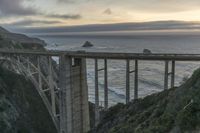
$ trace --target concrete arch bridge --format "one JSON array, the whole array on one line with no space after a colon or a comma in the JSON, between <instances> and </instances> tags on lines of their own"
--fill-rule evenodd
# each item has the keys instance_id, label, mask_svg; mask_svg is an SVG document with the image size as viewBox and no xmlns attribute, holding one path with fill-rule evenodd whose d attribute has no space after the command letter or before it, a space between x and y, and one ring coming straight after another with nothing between
<instances>
[{"instance_id":1,"label":"concrete arch bridge","mask_svg":"<svg viewBox=\"0 0 200 133\"><path fill-rule=\"evenodd\" d=\"M128 53L113 53L95 52L73 51L40 51L12 50L0 49L0 60L8 62L7 66L16 72L23 75L29 79L34 85L42 99L47 109L58 132L59 133L87 133L90 129L89 107L88 102L88 92L86 72L86 59L94 59L95 83L95 125L97 125L99 121L99 113L100 109L99 104L99 96L98 73L100 71L104 71L104 108L107 109L108 107L108 87L107 60L126 60L126 103L130 102L130 74L134 72L134 99L138 99L138 61L143 60L155 61L157 60L165 62L164 87L166 89L168 89L169 83L169 76L171 76L170 80L170 87L174 87L175 77L175 61L200 61L200 54L175 54L171 53L167 54L150 54ZM98 68L98 60L103 58L104 62L104 68ZM130 70L130 61L134 59L134 70ZM55 57L60 61L56 66L52 58ZM169 65L171 65L171 72L169 69Z\"/></svg>"}]
</instances>

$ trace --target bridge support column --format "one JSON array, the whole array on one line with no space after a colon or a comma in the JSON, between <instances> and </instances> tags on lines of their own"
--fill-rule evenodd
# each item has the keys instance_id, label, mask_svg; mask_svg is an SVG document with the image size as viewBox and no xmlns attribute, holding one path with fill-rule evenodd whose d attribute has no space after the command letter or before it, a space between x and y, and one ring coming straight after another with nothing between
<instances>
[{"instance_id":1,"label":"bridge support column","mask_svg":"<svg viewBox=\"0 0 200 133\"><path fill-rule=\"evenodd\" d=\"M29 65L30 59L31 58L27 57L27 68L30 73L31 73L30 64Z\"/></svg>"},{"instance_id":2,"label":"bridge support column","mask_svg":"<svg viewBox=\"0 0 200 133\"><path fill-rule=\"evenodd\" d=\"M107 67L107 59L104 59L104 68L105 66L104 71L104 105L105 109L108 109L108 80Z\"/></svg>"},{"instance_id":3,"label":"bridge support column","mask_svg":"<svg viewBox=\"0 0 200 133\"><path fill-rule=\"evenodd\" d=\"M130 61L131 60L127 59L126 64L126 104L129 103L130 99Z\"/></svg>"},{"instance_id":4,"label":"bridge support column","mask_svg":"<svg viewBox=\"0 0 200 133\"><path fill-rule=\"evenodd\" d=\"M135 60L135 70L131 71L130 70L130 60L127 60L126 63L126 105L130 100L130 73L133 73L133 71L135 75L134 80L134 99L138 99L138 60Z\"/></svg>"},{"instance_id":5,"label":"bridge support column","mask_svg":"<svg viewBox=\"0 0 200 133\"><path fill-rule=\"evenodd\" d=\"M135 76L134 89L134 99L138 99L138 60L135 60Z\"/></svg>"},{"instance_id":6,"label":"bridge support column","mask_svg":"<svg viewBox=\"0 0 200 133\"><path fill-rule=\"evenodd\" d=\"M73 126L72 103L72 67L72 58L64 55L63 54L60 58L59 65L60 66L59 71L59 89L60 87L59 94L59 101L60 119L60 133L73 133Z\"/></svg>"},{"instance_id":7,"label":"bridge support column","mask_svg":"<svg viewBox=\"0 0 200 133\"><path fill-rule=\"evenodd\" d=\"M41 71L40 61L40 57L38 55L37 59L37 63L38 73L38 79L39 89L42 90L42 84Z\"/></svg>"},{"instance_id":8,"label":"bridge support column","mask_svg":"<svg viewBox=\"0 0 200 133\"><path fill-rule=\"evenodd\" d=\"M171 78L171 88L173 88L175 83L175 61L173 59L172 63L172 67Z\"/></svg>"},{"instance_id":9,"label":"bridge support column","mask_svg":"<svg viewBox=\"0 0 200 133\"><path fill-rule=\"evenodd\" d=\"M164 89L168 89L168 76L169 72L168 74L169 68L169 61L165 61L165 67L164 80Z\"/></svg>"},{"instance_id":10,"label":"bridge support column","mask_svg":"<svg viewBox=\"0 0 200 133\"><path fill-rule=\"evenodd\" d=\"M60 60L60 78L59 76L60 84L60 89L59 93L60 99L59 97L60 103L60 133L87 133L90 129L89 112L88 95L88 91L86 73L86 60L81 58L75 58L74 60L74 64L72 67L72 58L70 57L62 56Z\"/></svg>"},{"instance_id":11,"label":"bridge support column","mask_svg":"<svg viewBox=\"0 0 200 133\"><path fill-rule=\"evenodd\" d=\"M53 78L53 74L52 70L53 72L52 68L53 70L52 65L52 60L51 56L48 57L49 67L49 73L48 77L49 81L48 79L49 83L49 87L51 95L51 101L52 111L54 115L55 117L56 115L56 106L55 95L55 91L53 83L54 82Z\"/></svg>"},{"instance_id":12,"label":"bridge support column","mask_svg":"<svg viewBox=\"0 0 200 133\"><path fill-rule=\"evenodd\" d=\"M100 115L99 112L100 114L99 109L99 94L98 79L98 59L95 59L95 126L97 126L99 122L100 118Z\"/></svg>"},{"instance_id":13,"label":"bridge support column","mask_svg":"<svg viewBox=\"0 0 200 133\"><path fill-rule=\"evenodd\" d=\"M74 133L87 133L90 129L89 109L88 98L88 93L86 69L86 59L82 58L75 58L74 61L74 65L72 68L72 82L73 88L72 92L73 98L73 129Z\"/></svg>"}]
</instances>

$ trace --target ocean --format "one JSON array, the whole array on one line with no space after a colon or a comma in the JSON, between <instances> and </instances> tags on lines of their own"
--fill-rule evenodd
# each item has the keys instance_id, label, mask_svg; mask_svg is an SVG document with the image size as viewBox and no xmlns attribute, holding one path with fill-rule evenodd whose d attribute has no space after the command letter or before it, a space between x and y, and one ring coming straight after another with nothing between
<instances>
[{"instance_id":1,"label":"ocean","mask_svg":"<svg viewBox=\"0 0 200 133\"><path fill-rule=\"evenodd\" d=\"M46 41L48 44L47 49L66 50L79 50L92 51L121 52L142 53L144 49L148 49L152 51L152 53L174 53L179 54L183 53L188 54L200 54L200 35L196 34L166 34L144 35L128 34L124 35L83 35L85 36L77 35L71 35L40 36L36 36ZM164 89L164 62L160 61L139 61L139 97L141 98L151 94L159 92ZM108 63L108 71L109 101L109 106L115 105L117 103L125 103L125 73L126 63L125 61L109 60ZM178 86L183 83L185 79L189 78L192 73L195 69L199 68L200 62L176 62L175 85ZM94 102L94 60L88 59L87 62L87 74L89 93L89 101ZM103 86L104 84L103 71L99 73L99 83L100 105L103 105L104 97L104 90ZM131 74L131 98L134 99L134 74ZM89 41L95 46L90 48L85 48L81 47L85 41ZM99 59L99 68L103 68L103 61ZM130 61L131 69L134 69L134 61ZM169 79L169 87L170 85L170 77Z\"/></svg>"}]
</instances>

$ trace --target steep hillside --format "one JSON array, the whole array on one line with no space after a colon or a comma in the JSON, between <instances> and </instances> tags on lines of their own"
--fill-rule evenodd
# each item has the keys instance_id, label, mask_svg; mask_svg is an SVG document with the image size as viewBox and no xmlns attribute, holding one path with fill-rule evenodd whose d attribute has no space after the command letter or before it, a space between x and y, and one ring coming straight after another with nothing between
<instances>
[{"instance_id":1,"label":"steep hillside","mask_svg":"<svg viewBox=\"0 0 200 133\"><path fill-rule=\"evenodd\" d=\"M56 133L56 131L49 115L48 112L43 104L41 99L38 93L30 81L26 79L22 76L14 73L4 68L0 67L0 132L3 133Z\"/></svg>"},{"instance_id":2,"label":"steep hillside","mask_svg":"<svg viewBox=\"0 0 200 133\"><path fill-rule=\"evenodd\" d=\"M0 28L0 33L7 33L9 32L5 29L1 27Z\"/></svg>"},{"instance_id":3,"label":"steep hillside","mask_svg":"<svg viewBox=\"0 0 200 133\"><path fill-rule=\"evenodd\" d=\"M18 43L26 44L30 44L28 43L32 44L36 44L40 45L45 46L46 44L44 41L37 38L32 38L22 34L12 33L1 27L0 28L0 40L2 39L9 40L13 40L11 41L20 44Z\"/></svg>"},{"instance_id":4,"label":"steep hillside","mask_svg":"<svg viewBox=\"0 0 200 133\"><path fill-rule=\"evenodd\" d=\"M43 41L40 43L35 43L34 38L31 38L24 35L19 35L21 36L25 36L25 37L27 41L25 42L24 43L22 38L22 41L19 37L19 39L17 39L21 41L16 41L15 38L13 41L12 36L13 35L17 35L14 33L12 33L8 31L7 30L0 27L0 49L19 49L34 50L45 51L46 49L44 47L45 43L42 43ZM48 67L48 63L47 58L43 57L41 57L41 67L43 73L44 71L45 75L48 71L47 68ZM33 56L34 57L30 57L30 59L34 64L38 62L37 61L35 57ZM10 64L8 62L4 62L4 63L0 65L6 67ZM54 66L56 69L55 62L55 61L53 61ZM40 39L35 39L38 40Z\"/></svg>"},{"instance_id":5,"label":"steep hillside","mask_svg":"<svg viewBox=\"0 0 200 133\"><path fill-rule=\"evenodd\" d=\"M10 67L10 63L5 61L0 61L0 133L57 133L48 112L40 97L38 93L31 82L21 75L14 73L17 71ZM45 50L42 44L35 43L30 40L30 43L21 41L12 40L10 35L14 34L9 32L2 28L0 28L0 48L9 49L18 49L41 50ZM43 57L41 60L41 71L45 74L47 70L47 58ZM33 57L30 57L30 59L33 63L37 60Z\"/></svg>"},{"instance_id":6,"label":"steep hillside","mask_svg":"<svg viewBox=\"0 0 200 133\"><path fill-rule=\"evenodd\" d=\"M111 108L105 113L101 122L97 128L91 132L96 133L199 133L200 131L200 68L194 72L194 73L190 79L180 87L167 90L160 93L155 94L148 96L145 98L134 101L127 105L119 104Z\"/></svg>"}]
</instances>

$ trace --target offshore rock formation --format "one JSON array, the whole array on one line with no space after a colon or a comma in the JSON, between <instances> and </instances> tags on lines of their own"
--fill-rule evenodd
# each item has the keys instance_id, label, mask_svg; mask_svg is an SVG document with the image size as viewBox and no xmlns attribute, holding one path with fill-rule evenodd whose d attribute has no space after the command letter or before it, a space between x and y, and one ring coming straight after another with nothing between
<instances>
[{"instance_id":1,"label":"offshore rock formation","mask_svg":"<svg viewBox=\"0 0 200 133\"><path fill-rule=\"evenodd\" d=\"M104 112L103 118L97 128L90 132L95 133L198 133L200 130L200 68L194 72L191 78L187 80L184 84L177 88L173 88L159 93L148 96L143 99L140 99L136 101L133 101L127 105L119 104L111 108L106 112Z\"/></svg>"},{"instance_id":2,"label":"offshore rock formation","mask_svg":"<svg viewBox=\"0 0 200 133\"><path fill-rule=\"evenodd\" d=\"M151 50L147 49L143 49L143 54L151 54L152 53Z\"/></svg>"},{"instance_id":3,"label":"offshore rock formation","mask_svg":"<svg viewBox=\"0 0 200 133\"><path fill-rule=\"evenodd\" d=\"M83 44L82 48L83 47L93 47L93 44L91 42L87 41Z\"/></svg>"}]
</instances>

